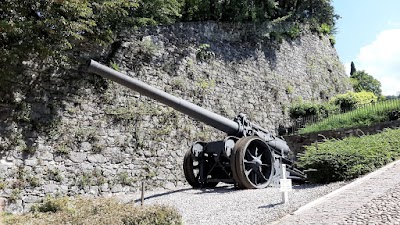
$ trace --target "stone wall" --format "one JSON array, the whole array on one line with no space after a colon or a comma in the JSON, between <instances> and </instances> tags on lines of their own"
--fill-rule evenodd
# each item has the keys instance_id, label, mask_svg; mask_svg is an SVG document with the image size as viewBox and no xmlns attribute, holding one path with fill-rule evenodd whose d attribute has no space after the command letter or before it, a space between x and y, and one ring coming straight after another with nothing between
<instances>
[{"instance_id":1,"label":"stone wall","mask_svg":"<svg viewBox=\"0 0 400 225\"><path fill-rule=\"evenodd\" d=\"M223 133L123 87L94 75L78 71L56 69L50 70L32 71L30 75L37 78L35 88L28 86L25 93L13 93L14 103L0 105L0 196L8 199L7 211L19 212L28 209L30 205L48 195L79 195L106 196L138 191L142 180L147 182L146 188L169 188L185 183L182 170L183 155L189 149L192 142L198 140L215 140L223 138ZM252 121L274 132L279 124L288 125L288 107L293 101L306 100L320 101L350 89L343 67L327 37L305 32L298 38L271 42L266 29L256 28L252 25L210 23L185 23L168 26L151 27L127 32L105 53L93 57L117 70L135 77L160 89L230 118L241 112L247 113Z\"/></svg>"}]
</instances>

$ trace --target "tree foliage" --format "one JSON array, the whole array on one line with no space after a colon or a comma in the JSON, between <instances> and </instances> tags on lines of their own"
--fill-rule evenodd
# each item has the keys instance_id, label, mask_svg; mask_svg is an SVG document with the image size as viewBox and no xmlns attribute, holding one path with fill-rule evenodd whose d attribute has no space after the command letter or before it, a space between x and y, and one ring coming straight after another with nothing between
<instances>
[{"instance_id":1,"label":"tree foliage","mask_svg":"<svg viewBox=\"0 0 400 225\"><path fill-rule=\"evenodd\" d=\"M139 2L139 6L136 11L134 15L132 15L137 23L136 24L140 26L147 25L166 24L173 23L177 21L181 18L181 10L184 4L184 0L141 0L137 2Z\"/></svg>"},{"instance_id":2,"label":"tree foliage","mask_svg":"<svg viewBox=\"0 0 400 225\"><path fill-rule=\"evenodd\" d=\"M44 0L40 1L26 0L5 0L0 6L0 30L1 34L0 38L2 50L0 54L0 63L3 67L7 65L11 67L21 66L22 62L27 60L36 58L40 59L52 56L57 56L53 59L60 59L60 55L86 41L95 42L102 44L107 44L114 40L117 33L121 30L139 25L145 25L163 23L171 23L180 17L180 11L183 4L181 0L143 0L139 1L125 0Z\"/></svg>"},{"instance_id":3,"label":"tree foliage","mask_svg":"<svg viewBox=\"0 0 400 225\"><path fill-rule=\"evenodd\" d=\"M351 62L351 66L350 75L352 75L356 72L356 68L354 62Z\"/></svg>"},{"instance_id":4,"label":"tree foliage","mask_svg":"<svg viewBox=\"0 0 400 225\"><path fill-rule=\"evenodd\" d=\"M138 6L136 2L125 0L44 0L40 1L26 0L4 0L0 7L0 41L1 45L0 58L0 64L3 69L0 73L0 79L13 79L9 75L24 68L24 62L34 59L39 60L43 60L51 57L53 63L62 61L66 57L66 52L86 41L91 40L100 43L109 43L114 37L116 31L133 22L131 17Z\"/></svg>"},{"instance_id":5,"label":"tree foliage","mask_svg":"<svg viewBox=\"0 0 400 225\"><path fill-rule=\"evenodd\" d=\"M334 31L335 20L339 17L334 13L334 9L331 4L331 0L219 0L186 0L182 12L183 17L182 18L183 21L215 20L219 21L252 22L259 22L272 21L281 18L289 18L290 21L303 22L307 22L313 25L317 31L322 23L330 27L329 33Z\"/></svg>"},{"instance_id":6,"label":"tree foliage","mask_svg":"<svg viewBox=\"0 0 400 225\"><path fill-rule=\"evenodd\" d=\"M376 79L375 78L364 71L355 71L350 77L352 80L354 90L357 92L365 91L374 93L377 96L381 96L381 83Z\"/></svg>"},{"instance_id":7,"label":"tree foliage","mask_svg":"<svg viewBox=\"0 0 400 225\"><path fill-rule=\"evenodd\" d=\"M109 44L114 41L120 31L138 26L172 23L182 21L203 21L208 20L238 22L260 22L282 20L297 23L310 23L315 31L319 31L321 27L327 27L329 32L332 32L337 16L334 11L330 0L197 0L42 0L38 1L30 0L3 0L0 6L0 83L20 82L19 80L31 61L39 62L54 66L59 66L77 57L73 52L86 43Z\"/></svg>"}]
</instances>

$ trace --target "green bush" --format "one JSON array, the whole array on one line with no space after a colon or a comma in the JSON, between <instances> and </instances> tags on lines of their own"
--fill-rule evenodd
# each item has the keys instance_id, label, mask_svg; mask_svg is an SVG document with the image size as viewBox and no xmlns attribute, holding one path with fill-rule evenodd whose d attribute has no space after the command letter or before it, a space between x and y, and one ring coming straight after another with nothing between
<instances>
[{"instance_id":1,"label":"green bush","mask_svg":"<svg viewBox=\"0 0 400 225\"><path fill-rule=\"evenodd\" d=\"M319 28L319 33L326 34L331 34L332 28L331 26L325 23L322 23Z\"/></svg>"},{"instance_id":2,"label":"green bush","mask_svg":"<svg viewBox=\"0 0 400 225\"><path fill-rule=\"evenodd\" d=\"M315 169L316 171L309 173L309 181L319 183L326 183L352 179L372 171L400 157L400 129L388 129L383 132L375 135L358 137L351 137L341 140L328 140L317 145L307 146L305 154L299 158L298 165L304 169Z\"/></svg>"},{"instance_id":3,"label":"green bush","mask_svg":"<svg viewBox=\"0 0 400 225\"><path fill-rule=\"evenodd\" d=\"M319 105L319 115L323 118L336 114L340 112L340 108L336 105L328 103L324 103Z\"/></svg>"},{"instance_id":4,"label":"green bush","mask_svg":"<svg viewBox=\"0 0 400 225\"><path fill-rule=\"evenodd\" d=\"M318 104L306 102L300 102L302 103L297 103L289 107L289 116L293 119L302 118L310 116L317 115L319 110L319 108Z\"/></svg>"},{"instance_id":5,"label":"green bush","mask_svg":"<svg viewBox=\"0 0 400 225\"><path fill-rule=\"evenodd\" d=\"M370 103L377 102L378 98L377 97L374 93L365 91L360 91L362 92L348 92L344 94L340 94L334 97L330 102L338 106L339 106L342 111L347 111L352 110L356 108L361 105L364 105Z\"/></svg>"},{"instance_id":6,"label":"green bush","mask_svg":"<svg viewBox=\"0 0 400 225\"><path fill-rule=\"evenodd\" d=\"M289 109L289 115L291 119L303 118L311 116L317 116L325 117L336 113L339 111L337 106L327 103L319 103L303 102L299 102L301 103L296 103L290 106Z\"/></svg>"},{"instance_id":7,"label":"green bush","mask_svg":"<svg viewBox=\"0 0 400 225\"><path fill-rule=\"evenodd\" d=\"M335 36L331 35L329 37L330 44L333 46L337 43L336 42Z\"/></svg>"},{"instance_id":8,"label":"green bush","mask_svg":"<svg viewBox=\"0 0 400 225\"><path fill-rule=\"evenodd\" d=\"M357 103L360 105L366 105L364 104L374 103L378 101L378 97L372 92L364 91L360 91L362 92L357 92L356 91L355 96L357 100Z\"/></svg>"},{"instance_id":9,"label":"green bush","mask_svg":"<svg viewBox=\"0 0 400 225\"><path fill-rule=\"evenodd\" d=\"M354 109L357 103L356 99L354 95L354 92L349 92L349 93L338 95L334 98L331 100L333 104L337 105L340 107L341 111L351 110Z\"/></svg>"},{"instance_id":10,"label":"green bush","mask_svg":"<svg viewBox=\"0 0 400 225\"><path fill-rule=\"evenodd\" d=\"M298 24L292 25L288 31L284 33L286 34L292 39L294 39L300 36L301 30L300 26Z\"/></svg>"}]
</instances>

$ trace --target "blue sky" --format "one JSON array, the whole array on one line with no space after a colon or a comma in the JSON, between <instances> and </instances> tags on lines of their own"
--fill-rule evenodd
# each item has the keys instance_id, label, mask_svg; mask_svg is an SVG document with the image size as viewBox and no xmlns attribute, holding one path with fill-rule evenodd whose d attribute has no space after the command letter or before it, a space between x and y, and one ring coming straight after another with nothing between
<instances>
[{"instance_id":1,"label":"blue sky","mask_svg":"<svg viewBox=\"0 0 400 225\"><path fill-rule=\"evenodd\" d=\"M400 91L400 0L332 0L336 13L342 17L337 22L336 44L335 47L339 55L340 59L345 66L347 71L349 71L351 61L354 62L357 70L364 70L371 75L380 81L382 85L382 91L384 95L398 95Z\"/></svg>"}]
</instances>

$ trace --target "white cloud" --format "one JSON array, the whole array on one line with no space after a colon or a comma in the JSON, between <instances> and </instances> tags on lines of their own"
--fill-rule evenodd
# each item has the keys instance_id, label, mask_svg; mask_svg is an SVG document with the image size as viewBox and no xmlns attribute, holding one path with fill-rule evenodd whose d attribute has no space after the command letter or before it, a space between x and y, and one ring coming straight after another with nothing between
<instances>
[{"instance_id":1,"label":"white cloud","mask_svg":"<svg viewBox=\"0 0 400 225\"><path fill-rule=\"evenodd\" d=\"M397 94L400 90L400 29L392 29L383 31L379 34L373 42L361 48L355 61L355 65L357 70L364 70L382 83L382 91L383 95L393 95Z\"/></svg>"},{"instance_id":2,"label":"white cloud","mask_svg":"<svg viewBox=\"0 0 400 225\"><path fill-rule=\"evenodd\" d=\"M349 77L351 70L351 62L348 62L343 64L344 66L346 75L348 75Z\"/></svg>"}]
</instances>

